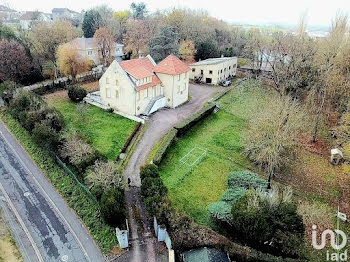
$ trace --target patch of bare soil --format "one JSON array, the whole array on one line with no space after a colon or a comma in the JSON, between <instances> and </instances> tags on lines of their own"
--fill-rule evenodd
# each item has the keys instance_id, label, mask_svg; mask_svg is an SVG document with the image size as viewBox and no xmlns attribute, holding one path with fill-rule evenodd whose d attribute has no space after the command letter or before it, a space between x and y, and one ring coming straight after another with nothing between
<instances>
[{"instance_id":1,"label":"patch of bare soil","mask_svg":"<svg viewBox=\"0 0 350 262\"><path fill-rule=\"evenodd\" d=\"M3 262L20 262L24 261L19 250L5 222L1 216L1 212L0 214L0 261Z\"/></svg>"},{"instance_id":2,"label":"patch of bare soil","mask_svg":"<svg viewBox=\"0 0 350 262\"><path fill-rule=\"evenodd\" d=\"M97 81L95 81L93 82L81 84L79 85L83 88L86 89L89 93L91 92L98 91L99 89L99 82Z\"/></svg>"},{"instance_id":3,"label":"patch of bare soil","mask_svg":"<svg viewBox=\"0 0 350 262\"><path fill-rule=\"evenodd\" d=\"M53 93L46 94L43 96L45 99L54 100L59 99L68 98L68 95L67 90L60 90L58 91L57 91Z\"/></svg>"}]
</instances>

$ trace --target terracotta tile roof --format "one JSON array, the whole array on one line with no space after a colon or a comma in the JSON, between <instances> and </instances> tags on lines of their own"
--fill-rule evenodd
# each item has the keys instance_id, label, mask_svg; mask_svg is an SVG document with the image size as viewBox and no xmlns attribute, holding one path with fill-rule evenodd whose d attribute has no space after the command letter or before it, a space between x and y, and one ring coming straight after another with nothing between
<instances>
[{"instance_id":1,"label":"terracotta tile roof","mask_svg":"<svg viewBox=\"0 0 350 262\"><path fill-rule=\"evenodd\" d=\"M190 68L183 62L180 59L173 55L169 55L168 57L163 60L154 68L154 72L172 75L176 75L184 73L190 71Z\"/></svg>"},{"instance_id":2,"label":"terracotta tile roof","mask_svg":"<svg viewBox=\"0 0 350 262\"><path fill-rule=\"evenodd\" d=\"M152 82L141 86L136 87L138 91L151 87L161 84L161 80L155 75L153 75L152 78Z\"/></svg>"},{"instance_id":3,"label":"terracotta tile roof","mask_svg":"<svg viewBox=\"0 0 350 262\"><path fill-rule=\"evenodd\" d=\"M155 86L162 83L161 82L159 78L153 73L153 71L155 67L151 61L148 57L144 57L144 58L133 59L131 60L127 60L119 62L120 65L124 71L133 77L137 79L140 79L148 77L152 77L152 82L149 83L144 85L135 87L136 87L138 91L141 90L154 86Z\"/></svg>"},{"instance_id":4,"label":"terracotta tile roof","mask_svg":"<svg viewBox=\"0 0 350 262\"><path fill-rule=\"evenodd\" d=\"M119 63L122 68L129 74L133 76L133 77L137 79L141 79L147 77L155 75L153 74L154 66L147 56L143 58L141 58L123 61Z\"/></svg>"}]
</instances>

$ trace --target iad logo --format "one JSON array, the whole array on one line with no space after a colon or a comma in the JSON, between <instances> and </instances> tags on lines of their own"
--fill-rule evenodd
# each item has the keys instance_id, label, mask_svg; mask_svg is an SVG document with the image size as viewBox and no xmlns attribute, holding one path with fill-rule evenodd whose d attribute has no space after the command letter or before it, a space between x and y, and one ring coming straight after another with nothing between
<instances>
[{"instance_id":1,"label":"iad logo","mask_svg":"<svg viewBox=\"0 0 350 262\"><path fill-rule=\"evenodd\" d=\"M333 231L328 229L322 232L321 239L321 244L317 244L317 230L316 232L317 226L313 224L312 229L312 244L315 249L320 250L324 248L326 244L327 240L327 236L328 234L330 238L330 242L333 249L337 250L338 251L334 253L330 253L327 249L327 252L326 257L327 261L347 261L347 250L341 253L342 252L338 252L343 249L347 244L347 238L346 234L342 231L338 229L337 229ZM341 237L341 243L340 240L340 235Z\"/></svg>"}]
</instances>

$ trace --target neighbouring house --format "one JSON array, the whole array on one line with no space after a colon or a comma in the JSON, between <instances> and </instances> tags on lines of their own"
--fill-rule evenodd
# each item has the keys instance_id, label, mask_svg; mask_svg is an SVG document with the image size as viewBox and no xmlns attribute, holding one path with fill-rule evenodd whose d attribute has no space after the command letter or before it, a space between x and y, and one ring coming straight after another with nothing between
<instances>
[{"instance_id":1,"label":"neighbouring house","mask_svg":"<svg viewBox=\"0 0 350 262\"><path fill-rule=\"evenodd\" d=\"M74 25L79 25L81 22L83 17L82 14L75 11L71 10L67 8L53 8L52 11L52 15L53 21L64 20L72 21Z\"/></svg>"},{"instance_id":2,"label":"neighbouring house","mask_svg":"<svg viewBox=\"0 0 350 262\"><path fill-rule=\"evenodd\" d=\"M0 5L0 22L5 22L18 19L20 15L20 13L15 10L3 5Z\"/></svg>"},{"instance_id":3,"label":"neighbouring house","mask_svg":"<svg viewBox=\"0 0 350 262\"><path fill-rule=\"evenodd\" d=\"M197 82L202 82L208 84L212 84L217 85L221 82L231 78L236 75L237 65L237 57L223 57L219 58L212 58L200 61L196 63L190 64L191 70L190 79L199 81Z\"/></svg>"},{"instance_id":4,"label":"neighbouring house","mask_svg":"<svg viewBox=\"0 0 350 262\"><path fill-rule=\"evenodd\" d=\"M48 22L52 21L52 19L51 14L48 14L36 11L27 11L19 18L20 24L21 27L26 30L30 30L32 28L33 24L41 22Z\"/></svg>"},{"instance_id":5,"label":"neighbouring house","mask_svg":"<svg viewBox=\"0 0 350 262\"><path fill-rule=\"evenodd\" d=\"M128 60L119 62L115 60L109 67L99 81L100 87L100 95L102 104L106 106L129 115L139 116L140 115L148 115L156 111L161 108L166 107L174 108L184 103L188 100L189 75L190 68L178 58L171 54L157 65L151 56L148 56L136 59Z\"/></svg>"},{"instance_id":6,"label":"neighbouring house","mask_svg":"<svg viewBox=\"0 0 350 262\"><path fill-rule=\"evenodd\" d=\"M183 257L183 261L186 262L231 262L227 253L213 248L209 248L205 247L203 248L197 249L184 252Z\"/></svg>"},{"instance_id":7,"label":"neighbouring house","mask_svg":"<svg viewBox=\"0 0 350 262\"><path fill-rule=\"evenodd\" d=\"M88 38L80 37L82 38L77 38L73 39L70 43L76 46L78 50L80 55L84 57L87 57L95 63L95 65L100 65L101 63L97 46L94 43L94 39L92 38ZM124 54L123 49L124 45L123 44L115 43L112 48L112 51L111 56L115 59L119 61L121 61Z\"/></svg>"}]
</instances>

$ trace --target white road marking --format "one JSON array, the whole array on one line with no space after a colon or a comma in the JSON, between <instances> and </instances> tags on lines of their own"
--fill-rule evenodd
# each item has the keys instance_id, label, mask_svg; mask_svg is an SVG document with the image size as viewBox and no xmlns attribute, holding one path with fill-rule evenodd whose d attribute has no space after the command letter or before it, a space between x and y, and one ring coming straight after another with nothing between
<instances>
[{"instance_id":1,"label":"white road marking","mask_svg":"<svg viewBox=\"0 0 350 262\"><path fill-rule=\"evenodd\" d=\"M22 159L4 135L2 131L0 129L0 133L3 138L13 152L21 163L24 168L26 169L28 173L32 175L32 177L38 186L42 191L48 200L52 205L62 219L65 223L76 240L81 248L84 254L88 261L91 261L86 251L81 242L72 228L61 212L49 196L30 170L29 169L23 161ZM19 142L20 147L26 152L20 143Z\"/></svg>"},{"instance_id":2,"label":"white road marking","mask_svg":"<svg viewBox=\"0 0 350 262\"><path fill-rule=\"evenodd\" d=\"M18 212L17 211L13 203L5 190L3 186L0 181L0 192L1 190L8 204L15 215L17 219L28 238L38 258L40 262L44 262L44 261L40 252L27 228Z\"/></svg>"}]
</instances>

